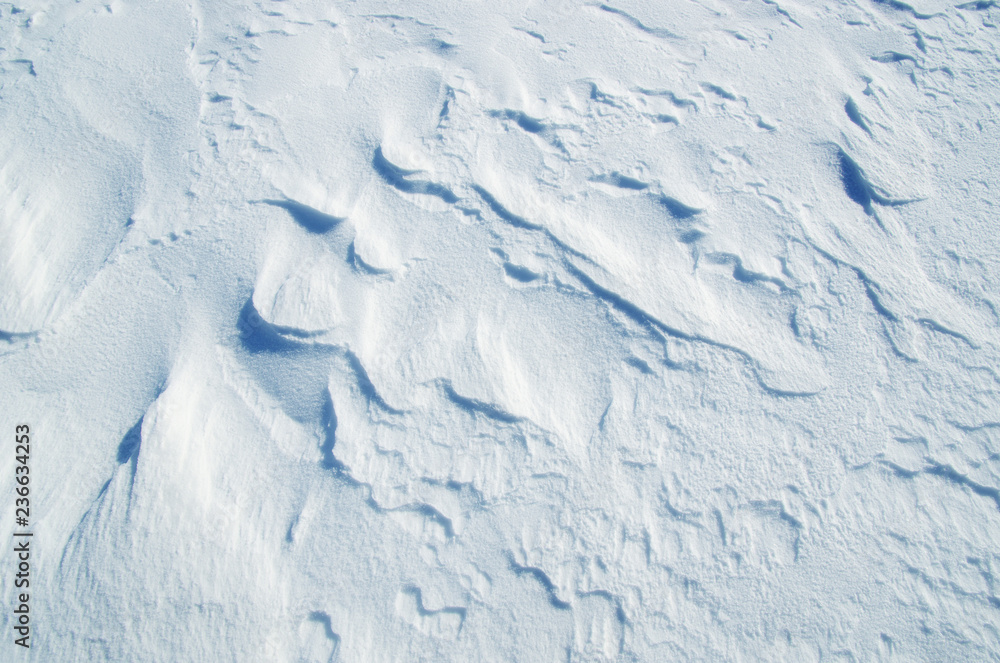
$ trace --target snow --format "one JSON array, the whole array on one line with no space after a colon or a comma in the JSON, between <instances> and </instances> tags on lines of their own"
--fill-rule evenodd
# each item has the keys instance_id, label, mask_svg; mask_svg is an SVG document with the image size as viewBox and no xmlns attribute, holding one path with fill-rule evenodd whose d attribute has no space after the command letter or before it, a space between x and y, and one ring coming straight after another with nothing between
<instances>
[{"instance_id":1,"label":"snow","mask_svg":"<svg viewBox=\"0 0 1000 663\"><path fill-rule=\"evenodd\" d=\"M29 651L7 643L1 659L45 661L346 661L987 660L1000 656L1000 244L996 221L1000 144L1000 6L993 2L716 0L509 3L265 0L174 3L23 0L0 8L0 426L32 425L33 641ZM1 535L14 532L14 453L0 459L5 490ZM12 572L0 577L6 604L15 596Z\"/></svg>"}]
</instances>

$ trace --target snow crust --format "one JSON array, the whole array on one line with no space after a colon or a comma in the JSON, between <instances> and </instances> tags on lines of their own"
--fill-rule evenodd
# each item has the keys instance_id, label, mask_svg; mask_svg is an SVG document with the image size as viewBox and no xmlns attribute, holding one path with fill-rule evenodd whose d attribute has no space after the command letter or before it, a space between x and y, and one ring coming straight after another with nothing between
<instances>
[{"instance_id":1,"label":"snow crust","mask_svg":"<svg viewBox=\"0 0 1000 663\"><path fill-rule=\"evenodd\" d=\"M49 1L0 2L0 424L33 426L34 646L17 661L348 661L991 660L1000 656L1000 244L997 219L1000 142L1000 7L994 2L741 0L566 2ZM2 457L5 537L13 526L13 453ZM13 597L12 573L3 574L3 597Z\"/></svg>"}]
</instances>

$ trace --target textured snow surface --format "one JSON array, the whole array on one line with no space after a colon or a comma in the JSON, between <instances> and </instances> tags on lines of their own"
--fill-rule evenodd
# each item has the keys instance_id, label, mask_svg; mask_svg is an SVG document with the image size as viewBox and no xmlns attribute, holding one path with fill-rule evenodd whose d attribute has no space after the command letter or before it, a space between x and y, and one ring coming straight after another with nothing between
<instances>
[{"instance_id":1,"label":"textured snow surface","mask_svg":"<svg viewBox=\"0 0 1000 663\"><path fill-rule=\"evenodd\" d=\"M0 5L0 431L32 425L33 649L3 645L3 660L66 661L663 661L996 660L1000 655L1000 29L1000 4L930 0L700 0L577 2L36 1ZM1 458L4 540L13 529L13 448ZM12 571L0 583L10 606Z\"/></svg>"}]
</instances>

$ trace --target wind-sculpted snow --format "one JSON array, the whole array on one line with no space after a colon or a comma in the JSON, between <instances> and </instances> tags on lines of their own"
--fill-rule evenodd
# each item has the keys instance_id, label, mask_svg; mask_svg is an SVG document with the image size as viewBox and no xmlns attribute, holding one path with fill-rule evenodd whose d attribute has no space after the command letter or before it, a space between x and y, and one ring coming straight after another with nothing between
<instances>
[{"instance_id":1,"label":"wind-sculpted snow","mask_svg":"<svg viewBox=\"0 0 1000 663\"><path fill-rule=\"evenodd\" d=\"M32 424L33 612L37 640L19 658L40 661L353 661L988 660L998 657L1000 536L1000 255L996 219L1000 144L1000 10L994 2L868 0L825 5L781 1L492 3L275 0L159 3L29 2L0 5L0 396L4 427Z\"/></svg>"},{"instance_id":2,"label":"wind-sculpted snow","mask_svg":"<svg viewBox=\"0 0 1000 663\"><path fill-rule=\"evenodd\" d=\"M266 204L285 209L299 225L313 233L321 234L329 231L341 223L344 219L330 215L292 200L263 200Z\"/></svg>"}]
</instances>

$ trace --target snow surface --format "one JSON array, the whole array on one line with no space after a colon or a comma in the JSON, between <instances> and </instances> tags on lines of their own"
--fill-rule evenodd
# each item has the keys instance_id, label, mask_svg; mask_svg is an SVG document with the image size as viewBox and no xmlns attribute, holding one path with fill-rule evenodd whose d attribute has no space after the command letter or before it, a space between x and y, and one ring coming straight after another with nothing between
<instances>
[{"instance_id":1,"label":"snow surface","mask_svg":"<svg viewBox=\"0 0 1000 663\"><path fill-rule=\"evenodd\" d=\"M33 648L3 644L0 659L46 661L935 661L1000 659L1000 237L997 219L1000 185L1000 4L933 0L703 0L576 2L70 1L23 0L0 4L0 427L33 426ZM1 533L9 542L14 520L13 448L0 459L5 492ZM0 583L7 606L14 592L9 552Z\"/></svg>"}]
</instances>

